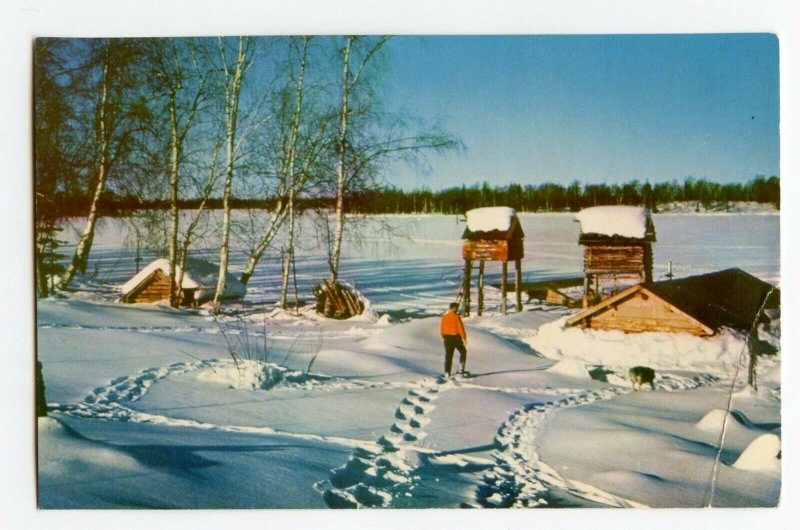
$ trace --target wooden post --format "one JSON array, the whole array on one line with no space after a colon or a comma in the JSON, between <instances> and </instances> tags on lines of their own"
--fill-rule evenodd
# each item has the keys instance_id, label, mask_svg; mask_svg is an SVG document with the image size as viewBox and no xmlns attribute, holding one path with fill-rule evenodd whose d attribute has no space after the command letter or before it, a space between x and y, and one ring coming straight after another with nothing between
<instances>
[{"instance_id":1,"label":"wooden post","mask_svg":"<svg viewBox=\"0 0 800 530\"><path fill-rule=\"evenodd\" d=\"M582 302L583 308L588 308L589 304L589 293L590 279L590 275L586 273L584 280L584 289L583 304Z\"/></svg>"},{"instance_id":2,"label":"wooden post","mask_svg":"<svg viewBox=\"0 0 800 530\"><path fill-rule=\"evenodd\" d=\"M484 286L485 264L485 260L480 260L478 278L478 305L477 312L478 316L482 315L484 304Z\"/></svg>"},{"instance_id":3,"label":"wooden post","mask_svg":"<svg viewBox=\"0 0 800 530\"><path fill-rule=\"evenodd\" d=\"M506 300L507 292L507 284L508 262L503 260L502 265L501 292L501 311L503 315L507 314L507 298Z\"/></svg>"},{"instance_id":4,"label":"wooden post","mask_svg":"<svg viewBox=\"0 0 800 530\"><path fill-rule=\"evenodd\" d=\"M522 309L521 286L522 280L521 263L521 259L515 259L515 280L516 302L516 311L521 313Z\"/></svg>"},{"instance_id":5,"label":"wooden post","mask_svg":"<svg viewBox=\"0 0 800 530\"><path fill-rule=\"evenodd\" d=\"M465 260L464 281L463 306L464 307L463 312L463 316L469 316L470 313L471 283L472 261L468 259Z\"/></svg>"}]
</instances>

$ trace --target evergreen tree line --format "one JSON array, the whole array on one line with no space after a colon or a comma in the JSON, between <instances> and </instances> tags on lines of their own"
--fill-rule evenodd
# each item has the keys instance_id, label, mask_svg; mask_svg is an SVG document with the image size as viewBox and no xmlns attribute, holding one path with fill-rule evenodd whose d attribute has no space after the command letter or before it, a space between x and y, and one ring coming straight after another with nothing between
<instances>
[{"instance_id":1,"label":"evergreen tree line","mask_svg":"<svg viewBox=\"0 0 800 530\"><path fill-rule=\"evenodd\" d=\"M753 202L773 205L776 209L780 209L780 182L778 177L757 176L747 182L722 184L688 177L680 184L677 180L653 185L635 180L620 184L593 184L583 185L576 181L566 186L558 184L490 186L487 182L480 185L452 187L437 191L424 188L407 191L393 186L381 186L368 190L357 190L345 196L344 204L345 212L353 214L403 214L426 213L461 214L470 209L491 206L509 206L521 212L544 212L577 211L586 207L604 205L625 205L646 206L657 214L660 205L678 202L692 203L697 211L728 205L734 202ZM166 210L171 206L168 200L146 200L133 195L121 196L109 191L100 203L101 214L109 216L123 216L132 211L147 210ZM51 199L59 210L69 216L81 215L88 208L89 196L71 197L57 195ZM256 199L231 197L230 201L233 208L249 209L274 208L279 198L269 197ZM325 209L330 203L330 198L301 196L296 199L298 210L304 211ZM203 202L201 198L179 200L180 209L190 210L199 208ZM224 206L221 198L207 198L204 206L209 209L220 209Z\"/></svg>"},{"instance_id":2,"label":"evergreen tree line","mask_svg":"<svg viewBox=\"0 0 800 530\"><path fill-rule=\"evenodd\" d=\"M747 182L719 184L707 180L688 177L681 183L676 180L654 184L635 180L620 184L581 184L575 181L568 185L550 183L521 185L493 186L488 184L454 187L435 192L425 188L406 191L393 187L365 191L352 196L350 203L352 208L361 213L430 213L461 214L473 208L496 206L509 206L521 212L543 212L576 211L587 207L605 205L625 205L644 206L657 213L660 205L676 202L691 202L697 211L707 210L714 206L726 206L733 202L750 201L780 207L780 182L778 177L757 176Z\"/></svg>"}]
</instances>

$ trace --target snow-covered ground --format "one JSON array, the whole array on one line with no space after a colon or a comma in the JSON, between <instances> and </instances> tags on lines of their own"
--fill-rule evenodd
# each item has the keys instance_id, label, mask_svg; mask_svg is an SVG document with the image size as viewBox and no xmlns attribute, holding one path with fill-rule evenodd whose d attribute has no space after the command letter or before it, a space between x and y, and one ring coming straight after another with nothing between
<instances>
[{"instance_id":1,"label":"snow-covered ground","mask_svg":"<svg viewBox=\"0 0 800 530\"><path fill-rule=\"evenodd\" d=\"M439 381L444 358L438 332L438 315L456 295L461 270L460 237L465 225L445 216L387 216L363 223L359 245L346 248L341 277L354 283L372 305L369 316L330 322L303 308L298 315L275 309L279 264L270 257L257 270L244 301L229 305L224 316L214 318L204 311L112 303L118 288L134 273L133 252L123 247L123 226L113 221L103 224L89 268L99 272L66 297L40 301L37 308L38 355L43 364L51 417L39 421L39 501L42 508L92 508L559 507L776 506L781 493L781 401L780 352L759 359L759 392L747 389L742 337L729 333L713 338L613 335L559 330L566 310L528 301L521 313L498 314L500 294L489 287L486 315L466 317L471 377ZM780 280L778 215L654 215L656 278L665 274L669 260L678 276L737 266L777 285ZM577 224L569 214L521 214L525 238L525 280L577 274L581 266ZM314 280L324 277L326 266L307 223L303 245L309 257L298 263L298 278L305 299ZM633 364L649 364L656 369L655 391L632 392L625 374ZM389 238L383 228L387 223L399 234ZM232 268L241 267L245 258L238 254Z\"/></svg>"}]
</instances>

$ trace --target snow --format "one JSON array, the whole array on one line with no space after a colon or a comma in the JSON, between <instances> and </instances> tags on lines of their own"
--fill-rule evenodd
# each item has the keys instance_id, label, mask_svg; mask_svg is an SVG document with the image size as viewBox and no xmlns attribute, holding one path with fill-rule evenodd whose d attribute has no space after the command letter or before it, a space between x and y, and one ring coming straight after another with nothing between
<instances>
[{"instance_id":1,"label":"snow","mask_svg":"<svg viewBox=\"0 0 800 530\"><path fill-rule=\"evenodd\" d=\"M589 364L604 364L614 366L648 366L654 368L676 368L714 373L727 373L739 366L747 343L742 335L730 330L725 330L711 337L699 337L686 333L649 332L627 334L621 331L596 330L565 326L567 316L558 320L542 325L537 334L524 340L533 348L544 356L554 359L573 359Z\"/></svg>"},{"instance_id":2,"label":"snow","mask_svg":"<svg viewBox=\"0 0 800 530\"><path fill-rule=\"evenodd\" d=\"M107 245L92 256L107 275L82 279L76 292L38 302L37 339L51 417L39 422L39 492L42 508L286 508L367 507L416 508L571 506L578 507L705 506L720 441L721 418L728 418L718 469L715 506L775 506L782 490L780 468L748 454L748 447L765 434L781 438L781 352L758 359L759 391L747 386L741 336L729 332L707 339L681 335L642 334L638 336L562 328L570 311L530 301L521 313L499 314L500 295L487 287L485 315L465 317L471 377L437 382L445 361L437 321L459 288L461 227L452 216L382 217L407 229L413 237L388 241L380 230L364 233L365 247L349 247L343 277L355 280L368 313L342 322L323 318L308 305L295 312L274 307L277 263L267 262L257 269L244 300L225 305L225 313L215 318L202 309L179 310L146 304L114 304L115 287L130 275L130 252L118 246L119 234L97 234ZM780 276L775 217L674 215L659 225L664 255L681 258L681 266L703 271L735 264L774 282ZM520 216L534 243L526 253L527 279L545 279L580 270L580 254L571 215ZM656 390L631 391L626 371L637 364L656 368ZM298 262L298 282L308 287L325 272L324 257ZM721 234L714 248L692 239L686 228L706 224ZM779 348L778 320L761 334ZM755 249L742 258L742 240Z\"/></svg>"},{"instance_id":3,"label":"snow","mask_svg":"<svg viewBox=\"0 0 800 530\"><path fill-rule=\"evenodd\" d=\"M585 365L578 361L571 359L565 359L558 362L546 370L549 371L548 372L578 379L589 379L590 377Z\"/></svg>"},{"instance_id":4,"label":"snow","mask_svg":"<svg viewBox=\"0 0 800 530\"><path fill-rule=\"evenodd\" d=\"M487 232L495 230L503 232L507 231L511 226L513 218L516 217L516 212L513 208L498 206L500 207L488 207L473 209L466 212L467 224L470 231L475 232Z\"/></svg>"},{"instance_id":5,"label":"snow","mask_svg":"<svg viewBox=\"0 0 800 530\"><path fill-rule=\"evenodd\" d=\"M645 208L630 206L597 206L581 210L575 215L580 224L582 234L595 234L609 236L619 236L633 238L644 238L647 230L647 220L650 214Z\"/></svg>"},{"instance_id":6,"label":"snow","mask_svg":"<svg viewBox=\"0 0 800 530\"><path fill-rule=\"evenodd\" d=\"M779 476L781 471L781 461L779 457L781 450L781 445L780 438L774 434L768 433L760 436L750 443L743 453L739 457L733 465L733 467L740 469L767 473Z\"/></svg>"}]
</instances>

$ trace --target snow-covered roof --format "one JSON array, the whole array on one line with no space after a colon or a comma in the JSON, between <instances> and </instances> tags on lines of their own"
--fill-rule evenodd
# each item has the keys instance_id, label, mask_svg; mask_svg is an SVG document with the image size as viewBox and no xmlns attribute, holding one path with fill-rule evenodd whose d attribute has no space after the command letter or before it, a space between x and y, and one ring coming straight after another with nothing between
<instances>
[{"instance_id":1,"label":"snow-covered roof","mask_svg":"<svg viewBox=\"0 0 800 530\"><path fill-rule=\"evenodd\" d=\"M184 289L195 289L195 299L199 300L213 296L216 288L219 266L204 260L195 258L187 258L181 286ZM121 289L123 297L134 290L157 270L161 270L165 275L169 277L169 260L165 258L158 258L149 264L124 284ZM246 295L246 287L229 271L226 275L226 281L223 297L240 297ZM180 267L176 267L176 274L180 275Z\"/></svg>"},{"instance_id":2,"label":"snow-covered roof","mask_svg":"<svg viewBox=\"0 0 800 530\"><path fill-rule=\"evenodd\" d=\"M468 229L473 232L487 232L496 230L503 232L507 231L511 226L512 221L516 214L514 208L502 207L489 207L473 209L466 212L467 222Z\"/></svg>"},{"instance_id":3,"label":"snow-covered roof","mask_svg":"<svg viewBox=\"0 0 800 530\"><path fill-rule=\"evenodd\" d=\"M584 209L576 214L576 218L580 222L582 234L596 234L606 236L617 236L642 239L646 236L648 227L649 211L643 207L625 206L598 206Z\"/></svg>"}]
</instances>

